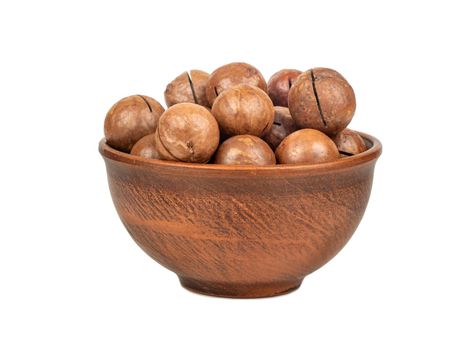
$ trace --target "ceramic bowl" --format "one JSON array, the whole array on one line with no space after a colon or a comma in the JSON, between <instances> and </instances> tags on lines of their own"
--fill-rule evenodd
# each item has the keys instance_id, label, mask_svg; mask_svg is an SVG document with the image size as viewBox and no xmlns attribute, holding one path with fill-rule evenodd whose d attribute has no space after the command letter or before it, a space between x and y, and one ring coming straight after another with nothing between
<instances>
[{"instance_id":1,"label":"ceramic bowl","mask_svg":"<svg viewBox=\"0 0 472 350\"><path fill-rule=\"evenodd\" d=\"M134 240L149 256L178 275L183 287L199 293L228 297L264 297L282 294L297 289L305 277L326 263L342 249L356 229L365 211L371 191L375 163L381 153L381 145L377 138L361 133L369 148L363 153L327 163L314 165L282 165L262 167L180 163L140 158L112 149L103 139L98 146L105 161L111 195L119 217Z\"/></svg>"}]
</instances>

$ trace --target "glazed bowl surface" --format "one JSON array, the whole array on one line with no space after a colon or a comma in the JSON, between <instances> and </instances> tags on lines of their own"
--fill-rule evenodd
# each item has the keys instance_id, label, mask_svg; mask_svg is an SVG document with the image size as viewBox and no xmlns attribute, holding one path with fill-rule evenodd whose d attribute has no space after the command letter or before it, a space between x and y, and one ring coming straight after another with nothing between
<instances>
[{"instance_id":1,"label":"glazed bowl surface","mask_svg":"<svg viewBox=\"0 0 472 350\"><path fill-rule=\"evenodd\" d=\"M181 163L141 158L112 149L103 139L98 147L105 161L111 195L119 217L134 240L146 253L162 265L176 273L185 288L201 293L229 297L265 297L286 293L298 288L304 277L322 266L338 253L351 237L361 220L370 196L375 164L381 153L381 144L376 138L360 132L369 148L366 152L327 163L311 165L280 165L263 167Z\"/></svg>"}]
</instances>

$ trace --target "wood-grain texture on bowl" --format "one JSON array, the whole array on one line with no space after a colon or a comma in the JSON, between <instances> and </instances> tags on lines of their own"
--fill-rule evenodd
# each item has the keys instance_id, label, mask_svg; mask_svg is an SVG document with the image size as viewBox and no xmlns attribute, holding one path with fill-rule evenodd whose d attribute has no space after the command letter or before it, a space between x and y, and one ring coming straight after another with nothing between
<instances>
[{"instance_id":1,"label":"wood-grain texture on bowl","mask_svg":"<svg viewBox=\"0 0 472 350\"><path fill-rule=\"evenodd\" d=\"M99 148L105 160L112 198L119 216L132 237L143 250L158 262L176 273L184 287L205 294L232 297L262 297L282 294L298 288L304 277L319 268L339 252L355 231L366 209L371 189L375 163L381 152L381 145L375 138L361 133L369 146L368 150L361 154L324 164L308 165L256 167L252 166L231 166L207 164L189 164L140 158L114 150L101 140Z\"/></svg>"}]
</instances>

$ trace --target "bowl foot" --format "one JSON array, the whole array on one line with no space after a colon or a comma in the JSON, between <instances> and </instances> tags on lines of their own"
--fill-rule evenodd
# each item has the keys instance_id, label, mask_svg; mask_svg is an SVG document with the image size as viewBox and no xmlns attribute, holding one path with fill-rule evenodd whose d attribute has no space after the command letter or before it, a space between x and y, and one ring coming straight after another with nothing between
<instances>
[{"instance_id":1,"label":"bowl foot","mask_svg":"<svg viewBox=\"0 0 472 350\"><path fill-rule=\"evenodd\" d=\"M302 280L284 281L265 283L242 284L214 282L201 281L189 278L179 276L179 279L182 286L188 290L199 294L203 294L211 296L231 298L254 298L271 297L286 294L296 290L300 287Z\"/></svg>"}]
</instances>

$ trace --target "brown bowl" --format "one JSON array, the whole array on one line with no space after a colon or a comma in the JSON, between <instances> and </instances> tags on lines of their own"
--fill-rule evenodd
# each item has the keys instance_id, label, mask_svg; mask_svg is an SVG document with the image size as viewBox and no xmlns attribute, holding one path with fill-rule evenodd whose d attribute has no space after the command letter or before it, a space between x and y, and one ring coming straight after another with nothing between
<instances>
[{"instance_id":1,"label":"brown bowl","mask_svg":"<svg viewBox=\"0 0 472 350\"><path fill-rule=\"evenodd\" d=\"M340 251L355 231L365 211L371 190L375 163L381 153L381 143L374 137L361 133L370 149L363 153L328 163L313 165L293 165L258 167L179 163L141 158L112 149L102 140L98 148L105 160L110 190L115 207L123 223L137 244L155 260L177 274L183 287L200 293L228 297L264 297L282 294L297 289L305 276L322 266Z\"/></svg>"}]
</instances>

